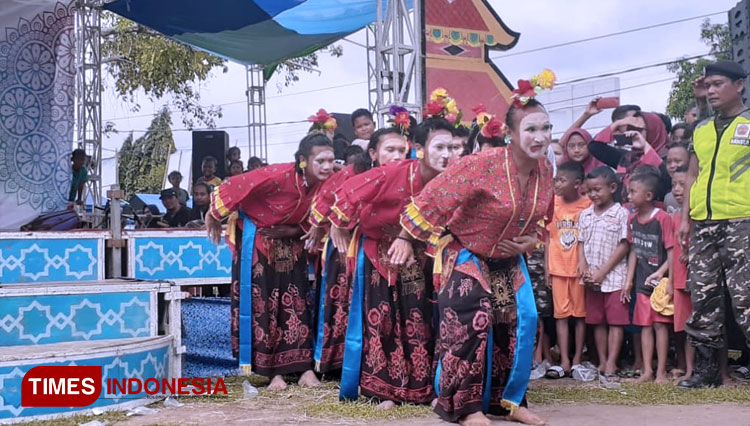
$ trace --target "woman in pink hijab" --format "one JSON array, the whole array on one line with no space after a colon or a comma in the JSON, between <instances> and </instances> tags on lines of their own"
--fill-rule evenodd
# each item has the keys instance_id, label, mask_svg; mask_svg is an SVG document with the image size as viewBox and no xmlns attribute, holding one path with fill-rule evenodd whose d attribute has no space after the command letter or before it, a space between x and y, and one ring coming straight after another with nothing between
<instances>
[{"instance_id":1,"label":"woman in pink hijab","mask_svg":"<svg viewBox=\"0 0 750 426\"><path fill-rule=\"evenodd\" d=\"M581 164L584 169L584 173L588 173L603 163L591 155L588 148L589 143L593 140L589 132L581 128L571 128L564 134L560 140L560 144L562 148L564 161L573 161Z\"/></svg>"}]
</instances>

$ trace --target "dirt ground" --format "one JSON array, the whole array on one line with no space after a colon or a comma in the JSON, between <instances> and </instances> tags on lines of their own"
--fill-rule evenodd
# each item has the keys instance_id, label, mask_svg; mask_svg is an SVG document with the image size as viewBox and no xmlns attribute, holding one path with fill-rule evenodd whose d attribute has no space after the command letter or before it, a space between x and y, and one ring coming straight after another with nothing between
<instances>
[{"instance_id":1,"label":"dirt ground","mask_svg":"<svg viewBox=\"0 0 750 426\"><path fill-rule=\"evenodd\" d=\"M410 426L447 425L434 415L398 420L381 420L341 419L331 420L307 417L295 411L293 401L285 400L269 406L266 402L262 405L252 401L236 401L222 405L203 403L187 404L182 407L161 408L158 414L140 417L132 417L116 425L136 426L159 425L257 425L270 426L293 425L354 425L385 426L406 425ZM750 405L713 404L711 405L670 406L574 405L538 405L530 407L549 420L551 426L618 426L715 425L730 425L743 426L750 425ZM503 425L517 424L496 419L492 424Z\"/></svg>"},{"instance_id":2,"label":"dirt ground","mask_svg":"<svg viewBox=\"0 0 750 426\"><path fill-rule=\"evenodd\" d=\"M750 425L750 406L723 404L715 405L673 406L654 406L572 405L540 405L532 408L550 421L551 426L628 426L636 424L640 426L693 425L734 425L741 426ZM398 420L373 421L369 420L339 419L335 420L315 419L293 414L281 404L274 407L259 407L255 404L241 401L230 405L219 407L215 405L198 404L184 407L163 409L157 414L144 417L132 417L124 422L118 422L118 425L141 426L160 424L201 425L262 425L266 426L289 425L353 425L384 426L407 425L412 426L449 425L434 416L430 416ZM507 425L516 424L497 419L493 419L496 425Z\"/></svg>"}]
</instances>

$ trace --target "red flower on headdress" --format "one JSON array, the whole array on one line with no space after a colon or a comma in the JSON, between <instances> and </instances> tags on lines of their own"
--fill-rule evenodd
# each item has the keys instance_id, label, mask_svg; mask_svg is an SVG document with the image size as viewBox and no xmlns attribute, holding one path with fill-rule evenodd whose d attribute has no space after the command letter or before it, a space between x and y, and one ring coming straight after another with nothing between
<instances>
[{"instance_id":1,"label":"red flower on headdress","mask_svg":"<svg viewBox=\"0 0 750 426\"><path fill-rule=\"evenodd\" d=\"M478 116L480 113L484 113L487 111L485 105L481 103L472 108L472 110L474 113L474 114Z\"/></svg>"},{"instance_id":2,"label":"red flower on headdress","mask_svg":"<svg viewBox=\"0 0 750 426\"><path fill-rule=\"evenodd\" d=\"M424 114L426 116L435 116L439 115L444 112L443 111L444 107L442 103L438 101L431 101L426 104Z\"/></svg>"},{"instance_id":3,"label":"red flower on headdress","mask_svg":"<svg viewBox=\"0 0 750 426\"><path fill-rule=\"evenodd\" d=\"M333 116L326 112L326 110L321 108L316 114L308 117L308 121L316 123L320 123L322 124L327 122Z\"/></svg>"},{"instance_id":4,"label":"red flower on headdress","mask_svg":"<svg viewBox=\"0 0 750 426\"><path fill-rule=\"evenodd\" d=\"M535 89L531 82L527 80L518 80L518 88L512 92L512 93L518 97L533 98L536 94Z\"/></svg>"},{"instance_id":5,"label":"red flower on headdress","mask_svg":"<svg viewBox=\"0 0 750 426\"><path fill-rule=\"evenodd\" d=\"M400 126L403 131L408 131L409 128L411 123L409 113L406 111L402 111L395 115L393 122L397 125Z\"/></svg>"},{"instance_id":6,"label":"red flower on headdress","mask_svg":"<svg viewBox=\"0 0 750 426\"><path fill-rule=\"evenodd\" d=\"M487 123L482 126L481 133L482 136L489 139L496 138L503 138L502 126L502 122L494 116Z\"/></svg>"}]
</instances>

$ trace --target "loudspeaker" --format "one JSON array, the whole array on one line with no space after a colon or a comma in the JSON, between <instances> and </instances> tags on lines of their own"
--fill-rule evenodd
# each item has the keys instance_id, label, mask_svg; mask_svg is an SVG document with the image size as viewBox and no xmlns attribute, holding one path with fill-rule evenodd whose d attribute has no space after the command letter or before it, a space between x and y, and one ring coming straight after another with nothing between
<instances>
[{"instance_id":1,"label":"loudspeaker","mask_svg":"<svg viewBox=\"0 0 750 426\"><path fill-rule=\"evenodd\" d=\"M351 114L341 113L332 113L337 122L337 129L336 133L343 135L348 141L352 141L357 138L354 133L354 129L351 122Z\"/></svg>"},{"instance_id":2,"label":"loudspeaker","mask_svg":"<svg viewBox=\"0 0 750 426\"><path fill-rule=\"evenodd\" d=\"M229 141L229 135L224 131L192 131L192 183L195 184L198 178L203 175L201 166L204 158L209 155L217 159L216 174L214 174L223 180L227 175L226 153L228 149Z\"/></svg>"}]
</instances>

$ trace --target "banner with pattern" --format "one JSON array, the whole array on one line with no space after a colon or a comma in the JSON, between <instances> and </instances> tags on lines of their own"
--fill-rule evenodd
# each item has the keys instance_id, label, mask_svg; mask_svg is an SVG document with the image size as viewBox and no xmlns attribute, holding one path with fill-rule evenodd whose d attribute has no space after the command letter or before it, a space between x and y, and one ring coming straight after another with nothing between
<instances>
[{"instance_id":1,"label":"banner with pattern","mask_svg":"<svg viewBox=\"0 0 750 426\"><path fill-rule=\"evenodd\" d=\"M75 70L74 13L73 1L39 0L1 0L0 5L0 230L16 230L42 213L65 209L72 173L70 157L73 137Z\"/></svg>"}]
</instances>

